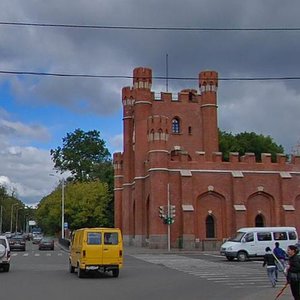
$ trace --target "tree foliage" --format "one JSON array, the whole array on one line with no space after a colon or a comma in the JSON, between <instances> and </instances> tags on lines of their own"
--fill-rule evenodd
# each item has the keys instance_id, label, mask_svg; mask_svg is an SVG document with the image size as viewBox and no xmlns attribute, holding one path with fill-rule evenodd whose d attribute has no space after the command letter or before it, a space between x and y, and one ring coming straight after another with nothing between
<instances>
[{"instance_id":1,"label":"tree foliage","mask_svg":"<svg viewBox=\"0 0 300 300\"><path fill-rule=\"evenodd\" d=\"M24 220L33 214L29 208L25 207L24 203L15 197L14 192L10 195L7 190L5 186L0 186L0 210L2 206L2 232L10 231L10 230L14 231L17 227L18 230L25 230L24 225L25 224ZM18 215L18 223L16 227L16 217ZM18 214L15 213L18 208Z\"/></svg>"},{"instance_id":2,"label":"tree foliage","mask_svg":"<svg viewBox=\"0 0 300 300\"><path fill-rule=\"evenodd\" d=\"M103 168L112 168L111 163L111 157L109 152L105 145L105 141L100 138L100 132L96 130L85 132L81 129L77 129L72 133L67 133L67 136L63 138L63 146L50 150L55 169L61 172L70 171L76 182L77 181L94 180L99 178L102 174Z\"/></svg>"},{"instance_id":3,"label":"tree foliage","mask_svg":"<svg viewBox=\"0 0 300 300\"><path fill-rule=\"evenodd\" d=\"M110 195L107 183L103 183L99 181L91 181L87 182L70 182L65 185L64 220L69 224L69 228L72 230L84 227L97 227L101 226L112 227L113 225L111 217L107 212L111 202L111 195ZM44 232L51 234L58 233L61 229L61 186L58 186L56 190L49 195L42 199L37 208L36 216L39 226L41 226Z\"/></svg>"},{"instance_id":4,"label":"tree foliage","mask_svg":"<svg viewBox=\"0 0 300 300\"><path fill-rule=\"evenodd\" d=\"M248 152L254 153L257 161L261 161L261 153L271 153L271 158L273 162L276 160L276 153L284 153L284 149L281 145L277 145L270 136L265 136L261 134L259 135L253 132L245 132L234 135L232 133L228 133L224 131L219 131L219 146L220 150L223 154L224 161L229 161L229 152L238 152L240 156Z\"/></svg>"}]
</instances>

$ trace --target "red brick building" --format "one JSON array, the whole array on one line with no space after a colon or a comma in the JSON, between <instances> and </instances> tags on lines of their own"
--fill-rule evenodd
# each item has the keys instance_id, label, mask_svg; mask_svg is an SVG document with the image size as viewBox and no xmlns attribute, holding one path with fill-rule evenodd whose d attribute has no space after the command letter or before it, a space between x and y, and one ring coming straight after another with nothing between
<instances>
[{"instance_id":1,"label":"red brick building","mask_svg":"<svg viewBox=\"0 0 300 300\"><path fill-rule=\"evenodd\" d=\"M171 247L182 247L188 249L197 247L207 249L219 246L223 239L232 235L238 228L248 226L296 226L300 233L300 156L294 156L289 163L284 155L278 154L276 163L271 163L271 155L267 153L262 154L262 162L256 162L253 152L241 157L237 153L231 153L229 162L222 161L222 155L218 150L217 100L218 74L212 70L199 73L199 91L192 89L181 90L175 98L171 93L162 92L158 98L151 89L152 79L152 69L139 67L133 71L133 87L124 87L122 91L124 143L123 153L114 153L115 185L115 226L122 228L125 244L130 244L155 248L165 248L168 240L168 227L159 216L159 206L175 205L176 213L175 221L170 227L170 235Z\"/></svg>"}]
</instances>

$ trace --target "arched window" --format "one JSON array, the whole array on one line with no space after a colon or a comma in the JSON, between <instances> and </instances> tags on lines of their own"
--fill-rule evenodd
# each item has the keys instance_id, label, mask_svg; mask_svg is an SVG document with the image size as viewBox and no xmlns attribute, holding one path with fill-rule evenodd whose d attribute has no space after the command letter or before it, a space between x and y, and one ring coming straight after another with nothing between
<instances>
[{"instance_id":1,"label":"arched window","mask_svg":"<svg viewBox=\"0 0 300 300\"><path fill-rule=\"evenodd\" d=\"M175 133L180 133L180 122L178 118L174 118L172 121L172 132Z\"/></svg>"},{"instance_id":2,"label":"arched window","mask_svg":"<svg viewBox=\"0 0 300 300\"><path fill-rule=\"evenodd\" d=\"M206 219L206 238L215 238L215 222L213 217L214 216L208 215Z\"/></svg>"},{"instance_id":3,"label":"arched window","mask_svg":"<svg viewBox=\"0 0 300 300\"><path fill-rule=\"evenodd\" d=\"M255 219L255 227L262 227L266 226L264 224L264 219L262 215L260 214L256 216Z\"/></svg>"}]
</instances>

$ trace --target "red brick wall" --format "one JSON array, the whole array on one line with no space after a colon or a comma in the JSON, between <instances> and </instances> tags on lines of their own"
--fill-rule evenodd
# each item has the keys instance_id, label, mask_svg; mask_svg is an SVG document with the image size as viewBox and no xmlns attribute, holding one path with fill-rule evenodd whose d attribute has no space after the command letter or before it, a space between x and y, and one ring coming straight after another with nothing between
<instances>
[{"instance_id":1,"label":"red brick wall","mask_svg":"<svg viewBox=\"0 0 300 300\"><path fill-rule=\"evenodd\" d=\"M278 155L276 163L271 163L269 154L262 154L262 163L257 163L253 154L249 153L242 157L232 152L229 162L223 162L218 151L217 100L218 73L211 71L199 73L199 92L193 89L182 90L176 97L169 93L161 93L160 100L156 98L151 90L152 78L152 70L147 68L136 68L134 72L133 87L127 87L122 90L124 134L124 146L123 153L114 154L115 180L115 224L122 229L125 243L153 247L166 247L167 239L167 227L159 217L158 206L167 206L168 200L177 208L175 222L171 226L171 247L192 247L203 241L220 241L232 235L239 227L254 226L256 217L261 217L265 226L296 226L300 232L300 157L293 157L290 164L283 155ZM209 215L214 219L214 237L209 239L206 235L207 229L206 221ZM180 133L172 133L172 121L176 116L180 121Z\"/></svg>"}]
</instances>

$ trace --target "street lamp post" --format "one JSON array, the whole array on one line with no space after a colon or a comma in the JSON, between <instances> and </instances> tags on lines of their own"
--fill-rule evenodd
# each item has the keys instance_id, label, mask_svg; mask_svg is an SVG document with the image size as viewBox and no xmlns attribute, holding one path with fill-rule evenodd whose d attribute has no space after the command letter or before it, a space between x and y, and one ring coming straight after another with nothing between
<instances>
[{"instance_id":1,"label":"street lamp post","mask_svg":"<svg viewBox=\"0 0 300 300\"><path fill-rule=\"evenodd\" d=\"M11 210L11 214L10 229L11 234L12 233L13 221L12 222L13 216L13 207L19 204L17 203L13 204L12 203Z\"/></svg>"},{"instance_id":2,"label":"street lamp post","mask_svg":"<svg viewBox=\"0 0 300 300\"><path fill-rule=\"evenodd\" d=\"M62 210L61 217L62 227L61 236L63 240L64 238L64 191L65 185L64 178L62 178L62 194L61 209Z\"/></svg>"},{"instance_id":3,"label":"street lamp post","mask_svg":"<svg viewBox=\"0 0 300 300\"><path fill-rule=\"evenodd\" d=\"M16 220L15 233L19 232L18 231L18 211L23 208L19 207L17 207L16 212Z\"/></svg>"},{"instance_id":4,"label":"street lamp post","mask_svg":"<svg viewBox=\"0 0 300 300\"><path fill-rule=\"evenodd\" d=\"M61 178L54 174L49 174L50 176L54 176L58 178L59 178L59 179L61 183L62 188L61 201L61 237L63 240L65 235L64 232L64 200L65 194L64 196L65 192L65 179L63 177Z\"/></svg>"},{"instance_id":5,"label":"street lamp post","mask_svg":"<svg viewBox=\"0 0 300 300\"><path fill-rule=\"evenodd\" d=\"M2 234L2 230L3 218L3 207L1 204L0 210L1 208L0 213L0 234Z\"/></svg>"}]
</instances>

